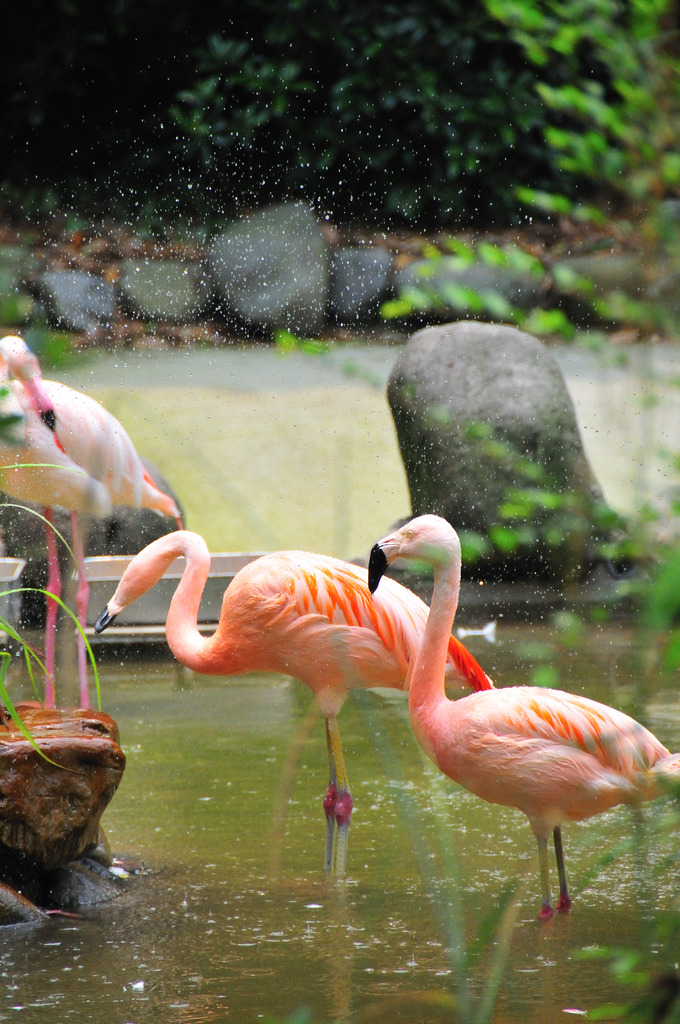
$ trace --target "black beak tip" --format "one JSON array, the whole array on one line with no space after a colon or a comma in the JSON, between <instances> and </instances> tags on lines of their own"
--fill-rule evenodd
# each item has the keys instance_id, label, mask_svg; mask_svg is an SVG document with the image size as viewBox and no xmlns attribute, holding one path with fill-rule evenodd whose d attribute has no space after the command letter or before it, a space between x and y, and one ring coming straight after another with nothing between
<instances>
[{"instance_id":1,"label":"black beak tip","mask_svg":"<svg viewBox=\"0 0 680 1024\"><path fill-rule=\"evenodd\" d=\"M377 588L382 577L387 569L388 563L386 555L378 543L376 543L370 552L368 570L368 585L370 593L373 594Z\"/></svg>"},{"instance_id":2,"label":"black beak tip","mask_svg":"<svg viewBox=\"0 0 680 1024\"><path fill-rule=\"evenodd\" d=\"M96 634L102 633L108 626L112 624L116 617L116 614L110 614L106 608L99 616L96 621L94 628Z\"/></svg>"}]
</instances>

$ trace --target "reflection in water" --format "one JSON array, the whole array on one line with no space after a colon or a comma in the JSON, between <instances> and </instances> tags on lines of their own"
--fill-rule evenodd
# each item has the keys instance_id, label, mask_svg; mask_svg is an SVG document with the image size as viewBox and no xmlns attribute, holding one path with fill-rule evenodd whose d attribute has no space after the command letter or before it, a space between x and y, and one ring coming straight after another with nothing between
<instances>
[{"instance_id":1,"label":"reflection in water","mask_svg":"<svg viewBox=\"0 0 680 1024\"><path fill-rule=\"evenodd\" d=\"M181 674L169 659L146 656L129 663L109 651L100 658L104 706L118 721L129 768L104 821L114 851L145 864L119 900L89 911L82 919L52 918L44 928L15 928L0 936L0 1021L136 1024L184 1024L280 1018L307 1006L316 1021L438 1022L455 1018L452 1001L465 978L472 1005L482 998L496 963L497 942L462 963L462 948L452 949L456 931L441 922L460 906L468 951L508 885L517 881L516 921L509 931L509 957L499 991L495 1021L546 1024L565 1020L565 1009L583 1011L627 995L610 976L606 960L576 958L579 950L596 945L632 946L648 942L645 906L671 910L678 895L678 868L671 860L680 842L677 817L667 828L668 801L645 808L647 852L642 859L630 845L631 816L624 807L564 830L575 895L573 914L542 923L536 920L535 842L522 813L486 804L443 779L423 757L408 728L405 697L397 692L353 696L342 711L343 738L352 763L356 810L350 831L349 876L344 883L327 882L319 868L324 826L318 800L324 788L324 733L306 688L280 676L225 680ZM621 708L647 724L670 749L680 749L680 699L672 680L643 679L626 625L588 630L578 650L563 647L551 629L500 626L495 646L470 636L470 647L499 686L530 680L537 663L559 668L560 685ZM603 861L620 848L627 850L611 864ZM451 870L458 873L458 886L446 885Z\"/></svg>"}]
</instances>

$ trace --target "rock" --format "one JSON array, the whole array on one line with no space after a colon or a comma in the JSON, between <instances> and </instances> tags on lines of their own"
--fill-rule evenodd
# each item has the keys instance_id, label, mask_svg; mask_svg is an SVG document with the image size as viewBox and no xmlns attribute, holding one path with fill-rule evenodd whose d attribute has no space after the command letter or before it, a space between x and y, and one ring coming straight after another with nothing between
<instances>
[{"instance_id":1,"label":"rock","mask_svg":"<svg viewBox=\"0 0 680 1024\"><path fill-rule=\"evenodd\" d=\"M615 315L608 316L602 309L594 307L593 300L601 300L614 293L619 293L639 302L644 298L648 283L645 274L645 267L638 254L628 253L614 254L606 253L586 253L557 260L552 267L554 287L553 305L564 310L572 321L580 326L593 326L613 323L616 319Z\"/></svg>"},{"instance_id":2,"label":"rock","mask_svg":"<svg viewBox=\"0 0 680 1024\"><path fill-rule=\"evenodd\" d=\"M125 768L125 757L119 745L117 725L107 714L85 709L43 709L36 703L17 704L18 713L31 734L41 753L23 735L7 715L0 729L0 878L16 885L33 880L74 860L98 846L100 817L117 789Z\"/></svg>"},{"instance_id":3,"label":"rock","mask_svg":"<svg viewBox=\"0 0 680 1024\"><path fill-rule=\"evenodd\" d=\"M113 320L116 309L116 295L114 287L104 279L80 270L57 270L44 273L40 279L39 284L47 309L53 321L58 325L74 330L84 330Z\"/></svg>"},{"instance_id":4,"label":"rock","mask_svg":"<svg viewBox=\"0 0 680 1024\"><path fill-rule=\"evenodd\" d=\"M210 248L209 267L217 292L225 307L244 322L268 329L283 327L295 333L307 334L316 332L323 323L328 297L328 263L325 240L314 215L310 209L300 204L282 203L266 208L240 220L214 239Z\"/></svg>"},{"instance_id":5,"label":"rock","mask_svg":"<svg viewBox=\"0 0 680 1024\"><path fill-rule=\"evenodd\" d=\"M199 262L173 259L143 259L125 259L118 283L122 293L133 311L144 319L185 323L195 319L204 309L208 296L208 288L204 269Z\"/></svg>"},{"instance_id":6,"label":"rock","mask_svg":"<svg viewBox=\"0 0 680 1024\"><path fill-rule=\"evenodd\" d=\"M389 378L388 395L409 486L413 515L428 512L444 515L460 532L475 535L478 543L485 543L491 529L496 531L496 550L488 552L482 565L499 579L505 574L568 574L582 572L594 554L597 533L596 520L604 505L602 493L584 452L574 409L557 363L542 342L512 327L463 321L417 331L408 341Z\"/></svg>"},{"instance_id":7,"label":"rock","mask_svg":"<svg viewBox=\"0 0 680 1024\"><path fill-rule=\"evenodd\" d=\"M375 246L345 246L332 249L330 257L330 310L341 323L349 319L374 315L390 284L393 259L392 255L388 250Z\"/></svg>"},{"instance_id":8,"label":"rock","mask_svg":"<svg viewBox=\"0 0 680 1024\"><path fill-rule=\"evenodd\" d=\"M94 870L90 865L81 861L76 861L58 869L50 874L46 884L43 898L46 906L66 910L76 910L109 901L117 897L121 890L121 883L113 874Z\"/></svg>"},{"instance_id":9,"label":"rock","mask_svg":"<svg viewBox=\"0 0 680 1024\"><path fill-rule=\"evenodd\" d=\"M23 923L44 923L49 917L41 910L30 900L6 884L0 882L0 926L11 925Z\"/></svg>"},{"instance_id":10,"label":"rock","mask_svg":"<svg viewBox=\"0 0 680 1024\"><path fill-rule=\"evenodd\" d=\"M399 270L395 275L394 286L397 294L408 296L409 291L419 292L422 296L422 304L418 307L432 316L447 318L454 314L461 314L473 308L476 315L487 316L491 319L499 314L491 310L479 312L469 304L465 292L471 289L487 299L494 296L503 303L526 310L538 305L543 301L547 288L543 275L527 272L521 273L511 268L485 263L481 259L469 264L457 257L443 256L436 260L418 259Z\"/></svg>"}]
</instances>

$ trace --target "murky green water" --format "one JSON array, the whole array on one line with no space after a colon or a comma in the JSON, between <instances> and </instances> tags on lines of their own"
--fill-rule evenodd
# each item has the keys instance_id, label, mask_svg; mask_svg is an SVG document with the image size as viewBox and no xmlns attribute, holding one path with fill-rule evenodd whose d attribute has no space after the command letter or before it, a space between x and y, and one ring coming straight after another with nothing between
<instances>
[{"instance_id":1,"label":"murky green water","mask_svg":"<svg viewBox=\"0 0 680 1024\"><path fill-rule=\"evenodd\" d=\"M449 1002L458 988L450 927L459 897L467 945L471 945L486 914L492 913L508 880L519 879L518 901L494 1021L551 1024L609 1001L632 995L613 980L605 961L578 959L579 950L596 945L644 945L646 909L678 908L678 865L656 869L680 847L679 819L657 834L667 802L648 809L648 850L641 855L623 855L588 879L606 853L615 851L631 834L631 817L624 807L584 824L565 827L566 856L575 898L572 914L541 924L535 843L525 818L517 812L487 805L443 779L423 759L410 734L403 695L365 694L347 703L340 721L355 798L347 881L329 884L322 873L324 825L320 802L327 782L323 722L310 719L311 696L303 686L280 676L222 680L185 674L165 655L124 663L107 651L100 660L105 709L118 720L129 766L104 822L114 851L143 863L145 871L128 882L124 896L79 918L54 918L43 928L14 928L0 935L0 1021L126 1024L255 1021L308 1007L315 1021L400 1021L424 1024L457 1019ZM643 720L671 749L680 750L680 698L676 681L644 673L627 623L589 631L578 648L567 648L550 627L501 627L495 646L473 637L468 642L499 686L527 680L541 660L560 669L562 686L610 702ZM481 998L493 968L496 942L465 970L472 1000ZM449 908L446 879L452 857L460 876ZM680 953L661 949L655 955L660 965Z\"/></svg>"}]
</instances>

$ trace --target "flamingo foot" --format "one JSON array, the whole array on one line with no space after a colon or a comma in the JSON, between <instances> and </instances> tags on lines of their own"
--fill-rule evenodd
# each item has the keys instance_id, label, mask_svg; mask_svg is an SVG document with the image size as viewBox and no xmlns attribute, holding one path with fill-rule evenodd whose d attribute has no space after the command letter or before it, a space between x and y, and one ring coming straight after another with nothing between
<instances>
[{"instance_id":1,"label":"flamingo foot","mask_svg":"<svg viewBox=\"0 0 680 1024\"><path fill-rule=\"evenodd\" d=\"M555 912L550 902L548 900L542 904L541 909L539 916L539 920L548 920L553 918Z\"/></svg>"},{"instance_id":2,"label":"flamingo foot","mask_svg":"<svg viewBox=\"0 0 680 1024\"><path fill-rule=\"evenodd\" d=\"M339 877L344 877L346 869L346 863L349 827L353 806L353 799L351 793L347 790L338 791L337 784L331 781L323 801L323 806L326 817L326 836L324 866L327 873L333 872Z\"/></svg>"},{"instance_id":3,"label":"flamingo foot","mask_svg":"<svg viewBox=\"0 0 680 1024\"><path fill-rule=\"evenodd\" d=\"M349 826L350 821L353 808L353 799L350 791L344 791L337 794L335 805L335 817L338 825Z\"/></svg>"},{"instance_id":4,"label":"flamingo foot","mask_svg":"<svg viewBox=\"0 0 680 1024\"><path fill-rule=\"evenodd\" d=\"M325 795L322 802L324 812L327 818L335 818L335 810L338 792L336 783L331 782Z\"/></svg>"},{"instance_id":5,"label":"flamingo foot","mask_svg":"<svg viewBox=\"0 0 680 1024\"><path fill-rule=\"evenodd\" d=\"M568 913L571 909L572 905L572 901L568 893L565 892L560 894L556 908L557 913Z\"/></svg>"}]
</instances>

